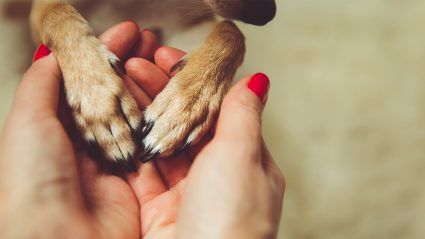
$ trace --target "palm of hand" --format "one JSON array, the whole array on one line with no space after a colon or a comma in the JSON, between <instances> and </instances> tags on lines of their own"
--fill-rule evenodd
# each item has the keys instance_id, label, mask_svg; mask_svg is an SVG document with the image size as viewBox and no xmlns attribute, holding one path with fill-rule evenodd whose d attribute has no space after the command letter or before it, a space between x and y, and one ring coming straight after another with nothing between
<instances>
[{"instance_id":1,"label":"palm of hand","mask_svg":"<svg viewBox=\"0 0 425 239\"><path fill-rule=\"evenodd\" d=\"M197 156L207 143L207 138L189 151L178 156L155 160L141 165L138 173L129 175L128 180L137 198L140 205L141 227L143 238L174 238L178 224L177 216L181 206L183 192L187 180L190 167Z\"/></svg>"}]
</instances>

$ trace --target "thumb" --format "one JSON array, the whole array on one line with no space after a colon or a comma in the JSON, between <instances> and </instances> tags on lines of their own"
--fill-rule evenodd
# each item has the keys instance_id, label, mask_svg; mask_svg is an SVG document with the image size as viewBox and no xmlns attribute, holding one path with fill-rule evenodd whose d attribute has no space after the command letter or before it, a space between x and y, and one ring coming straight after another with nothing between
<instances>
[{"instance_id":1,"label":"thumb","mask_svg":"<svg viewBox=\"0 0 425 239\"><path fill-rule=\"evenodd\" d=\"M241 80L234 86L233 86L225 97L223 101L217 125L215 137L221 140L230 140L234 142L245 142L250 139L257 141L261 140L261 117L264 105L267 99L270 83L268 77L262 73L258 73L250 77L246 77Z\"/></svg>"},{"instance_id":2,"label":"thumb","mask_svg":"<svg viewBox=\"0 0 425 239\"><path fill-rule=\"evenodd\" d=\"M57 61L53 54L49 54L48 50L45 46L41 46L37 49L35 61L29 69L25 73L20 84L17 89L14 104L20 111L25 112L31 115L44 111L50 111L56 114L59 97L59 90L60 86L61 72Z\"/></svg>"}]
</instances>

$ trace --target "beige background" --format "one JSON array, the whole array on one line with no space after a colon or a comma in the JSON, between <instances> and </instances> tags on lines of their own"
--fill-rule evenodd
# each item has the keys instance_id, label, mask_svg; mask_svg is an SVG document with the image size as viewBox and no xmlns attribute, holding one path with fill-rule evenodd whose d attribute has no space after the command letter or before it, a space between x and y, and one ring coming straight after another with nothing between
<instances>
[{"instance_id":1,"label":"beige background","mask_svg":"<svg viewBox=\"0 0 425 239\"><path fill-rule=\"evenodd\" d=\"M264 117L264 128L266 139L275 158L286 175L287 189L279 238L327 238L425 238L425 190L423 185L425 169L425 1L417 0L284 0L278 0L278 15L272 23L263 28L242 26L248 40L248 54L239 75L260 71L266 72L273 81L268 104ZM23 71L30 62L33 46L27 41L28 31L24 22L7 20L1 17L0 25L0 126L10 105L14 90Z\"/></svg>"}]
</instances>

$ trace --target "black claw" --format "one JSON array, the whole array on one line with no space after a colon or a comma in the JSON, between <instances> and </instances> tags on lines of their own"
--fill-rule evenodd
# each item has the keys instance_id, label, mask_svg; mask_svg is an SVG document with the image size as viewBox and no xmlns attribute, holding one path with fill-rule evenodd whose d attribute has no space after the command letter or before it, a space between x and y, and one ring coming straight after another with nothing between
<instances>
[{"instance_id":1,"label":"black claw","mask_svg":"<svg viewBox=\"0 0 425 239\"><path fill-rule=\"evenodd\" d=\"M134 173L137 172L137 168L136 163L133 156L129 155L128 155L126 160L128 163L130 169L129 171L130 173Z\"/></svg>"},{"instance_id":2,"label":"black claw","mask_svg":"<svg viewBox=\"0 0 425 239\"><path fill-rule=\"evenodd\" d=\"M109 61L110 64L112 68L113 68L117 75L122 76L126 74L126 71L124 67L121 63L120 61L114 62Z\"/></svg>"},{"instance_id":3,"label":"black claw","mask_svg":"<svg viewBox=\"0 0 425 239\"><path fill-rule=\"evenodd\" d=\"M147 133L148 135L149 133L152 129L154 125L154 122L150 121L151 122L147 122L143 128L141 134L141 138L142 138L146 137Z\"/></svg>"},{"instance_id":4,"label":"black claw","mask_svg":"<svg viewBox=\"0 0 425 239\"><path fill-rule=\"evenodd\" d=\"M135 163L132 157L130 156L126 159L119 159L115 158L116 161L127 171L131 173L133 173L137 172L137 168Z\"/></svg>"},{"instance_id":5,"label":"black claw","mask_svg":"<svg viewBox=\"0 0 425 239\"><path fill-rule=\"evenodd\" d=\"M187 62L187 60L185 56L183 58L179 60L176 64L174 64L170 70L169 75L172 76L176 75L179 72L186 66Z\"/></svg>"},{"instance_id":6,"label":"black claw","mask_svg":"<svg viewBox=\"0 0 425 239\"><path fill-rule=\"evenodd\" d=\"M154 152L156 153L151 153L142 158L142 163L146 163L159 156L161 154L158 152Z\"/></svg>"},{"instance_id":7,"label":"black claw","mask_svg":"<svg viewBox=\"0 0 425 239\"><path fill-rule=\"evenodd\" d=\"M92 140L89 140L88 142L89 146L93 149L95 149L99 148L99 146L97 142Z\"/></svg>"},{"instance_id":8,"label":"black claw","mask_svg":"<svg viewBox=\"0 0 425 239\"><path fill-rule=\"evenodd\" d=\"M160 153L157 151L152 151L155 149L151 148L147 148L144 153L140 158L140 160L142 163L146 163L150 161L152 159L158 157Z\"/></svg>"},{"instance_id":9,"label":"black claw","mask_svg":"<svg viewBox=\"0 0 425 239\"><path fill-rule=\"evenodd\" d=\"M191 143L192 142L186 142L182 147L174 151L173 155L176 156L180 155L182 153L188 149L190 147Z\"/></svg>"},{"instance_id":10,"label":"black claw","mask_svg":"<svg viewBox=\"0 0 425 239\"><path fill-rule=\"evenodd\" d=\"M88 143L88 147L89 153L93 156L97 158L97 157L101 157L103 153L102 149L101 148L97 142L98 141L93 140L89 140Z\"/></svg>"},{"instance_id":11,"label":"black claw","mask_svg":"<svg viewBox=\"0 0 425 239\"><path fill-rule=\"evenodd\" d=\"M136 128L138 129L134 129L132 132L133 140L134 138L135 142L140 143L143 138L142 136L142 132L143 128L142 125L138 125L140 126Z\"/></svg>"},{"instance_id":12,"label":"black claw","mask_svg":"<svg viewBox=\"0 0 425 239\"><path fill-rule=\"evenodd\" d=\"M127 163L126 164L125 160L118 158L115 157L114 159L115 161L116 162L127 171L129 170Z\"/></svg>"},{"instance_id":13,"label":"black claw","mask_svg":"<svg viewBox=\"0 0 425 239\"><path fill-rule=\"evenodd\" d=\"M145 157L153 151L153 148L149 148L149 146L146 150L145 148L145 151L143 155L143 157Z\"/></svg>"},{"instance_id":14,"label":"black claw","mask_svg":"<svg viewBox=\"0 0 425 239\"><path fill-rule=\"evenodd\" d=\"M143 154L140 158L140 161L143 163L145 163L145 160L146 156L150 155L153 150L153 148L149 148L145 149Z\"/></svg>"}]
</instances>

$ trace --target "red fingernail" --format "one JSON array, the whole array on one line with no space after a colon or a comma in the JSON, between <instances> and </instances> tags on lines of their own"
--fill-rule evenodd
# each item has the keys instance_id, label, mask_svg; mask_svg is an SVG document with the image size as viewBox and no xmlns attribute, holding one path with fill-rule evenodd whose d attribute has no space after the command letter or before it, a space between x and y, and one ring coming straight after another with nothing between
<instances>
[{"instance_id":1,"label":"red fingernail","mask_svg":"<svg viewBox=\"0 0 425 239\"><path fill-rule=\"evenodd\" d=\"M270 83L269 78L263 73L256 73L251 79L248 84L248 88L260 98L263 103L266 101L268 92L269 91Z\"/></svg>"},{"instance_id":2,"label":"red fingernail","mask_svg":"<svg viewBox=\"0 0 425 239\"><path fill-rule=\"evenodd\" d=\"M34 62L44 57L48 56L51 52L44 44L40 44L35 53L33 58L33 62Z\"/></svg>"}]
</instances>

